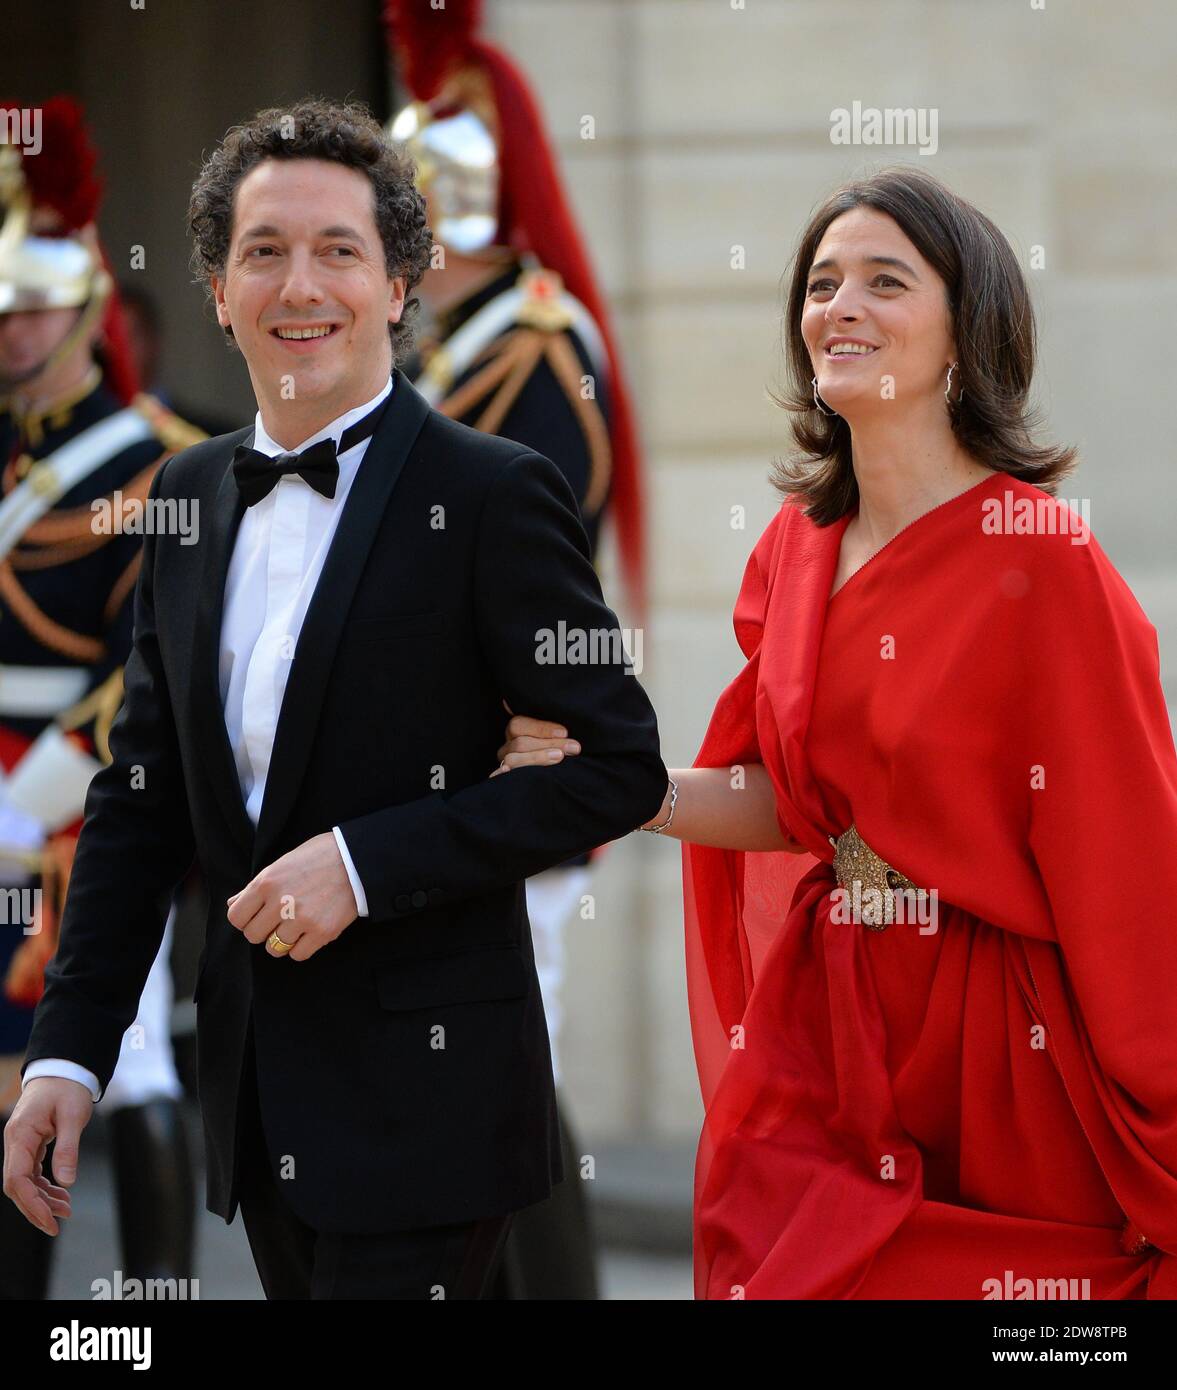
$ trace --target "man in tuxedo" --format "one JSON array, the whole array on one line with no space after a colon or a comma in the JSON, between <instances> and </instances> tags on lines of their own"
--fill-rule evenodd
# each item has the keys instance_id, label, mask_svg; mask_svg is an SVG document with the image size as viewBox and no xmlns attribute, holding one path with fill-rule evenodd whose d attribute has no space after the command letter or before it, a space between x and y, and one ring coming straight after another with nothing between
<instances>
[{"instance_id":1,"label":"man in tuxedo","mask_svg":"<svg viewBox=\"0 0 1177 1390\"><path fill-rule=\"evenodd\" d=\"M547 1034L524 905L523 879L655 817L667 786L652 708L628 667L614 616L603 602L570 486L553 463L515 443L475 432L432 411L395 366L408 347L406 300L427 265L431 240L411 167L363 109L309 100L235 127L201 169L190 205L196 264L207 277L220 324L244 354L259 407L255 426L190 447L160 467L153 483L123 707L110 732L111 763L91 783L58 948L28 1046L22 1097L5 1130L5 1192L34 1224L54 1235L68 1211L81 1131L111 1071L162 933L169 894L196 857L210 886L210 909L196 995L209 1209L231 1222L238 1205L268 1298L481 1297L514 1212L545 1198L563 1176ZM578 730L580 756L492 779L504 706L544 710ZM185 510L198 517L198 545L161 523Z\"/></svg>"}]
</instances>

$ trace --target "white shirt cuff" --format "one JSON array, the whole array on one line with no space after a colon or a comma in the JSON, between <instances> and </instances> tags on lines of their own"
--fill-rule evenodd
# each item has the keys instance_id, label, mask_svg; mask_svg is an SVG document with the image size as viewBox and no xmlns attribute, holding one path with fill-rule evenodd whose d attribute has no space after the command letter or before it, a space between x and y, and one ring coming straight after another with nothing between
<instances>
[{"instance_id":1,"label":"white shirt cuff","mask_svg":"<svg viewBox=\"0 0 1177 1390\"><path fill-rule=\"evenodd\" d=\"M357 916L366 918L369 914L365 892L339 826L333 826L333 833L348 877L351 885L357 906Z\"/></svg>"},{"instance_id":2,"label":"white shirt cuff","mask_svg":"<svg viewBox=\"0 0 1177 1390\"><path fill-rule=\"evenodd\" d=\"M42 1058L29 1063L22 1077L22 1091L30 1081L39 1077L56 1077L81 1083L89 1089L95 1104L101 1099L102 1088L97 1076L82 1066L63 1059L51 1058Z\"/></svg>"}]
</instances>

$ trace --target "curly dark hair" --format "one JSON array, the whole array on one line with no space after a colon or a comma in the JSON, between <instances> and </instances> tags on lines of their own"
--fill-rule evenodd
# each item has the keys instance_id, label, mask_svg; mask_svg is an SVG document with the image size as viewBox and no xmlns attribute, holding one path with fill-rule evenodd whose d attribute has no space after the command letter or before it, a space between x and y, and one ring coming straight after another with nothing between
<instances>
[{"instance_id":1,"label":"curly dark hair","mask_svg":"<svg viewBox=\"0 0 1177 1390\"><path fill-rule=\"evenodd\" d=\"M800 497L807 515L819 525L829 525L857 505L859 488L853 471L850 428L843 417L823 414L815 404L812 388L813 366L800 328L810 269L822 237L835 218L856 208L871 208L891 216L945 283L963 396L947 406L952 429L963 448L979 462L1055 494L1060 480L1075 466L1075 449L1035 442L1036 421L1028 400L1036 356L1035 320L1027 284L1011 246L992 221L933 176L911 165L896 165L840 188L818 208L803 231L794 260L785 316L786 388L775 402L792 413L791 430L801 455L777 462L772 481L782 493Z\"/></svg>"},{"instance_id":2,"label":"curly dark hair","mask_svg":"<svg viewBox=\"0 0 1177 1390\"><path fill-rule=\"evenodd\" d=\"M194 183L188 210L188 224L193 239L192 272L211 298L210 274L223 278L230 245L236 191L243 178L266 159L318 158L363 171L373 187L375 220L381 236L388 275L405 277L407 295L420 281L429 264L433 238L426 220L426 202L414 185L415 165L409 156L390 142L368 108L359 102L339 103L308 97L286 108L268 108L229 130L212 154L206 158ZM394 365L404 360L413 344L413 320L420 309L418 299L408 297L400 321L389 325ZM225 334L232 341L231 327Z\"/></svg>"}]
</instances>

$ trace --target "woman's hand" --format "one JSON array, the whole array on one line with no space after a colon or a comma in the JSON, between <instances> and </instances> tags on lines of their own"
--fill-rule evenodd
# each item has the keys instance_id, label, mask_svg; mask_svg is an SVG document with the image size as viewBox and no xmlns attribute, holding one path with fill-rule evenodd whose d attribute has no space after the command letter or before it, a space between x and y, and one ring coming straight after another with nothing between
<instances>
[{"instance_id":1,"label":"woman's hand","mask_svg":"<svg viewBox=\"0 0 1177 1390\"><path fill-rule=\"evenodd\" d=\"M665 834L670 838L716 848L749 851L784 851L795 854L809 853L806 846L783 834L776 812L775 794L768 771L759 763L742 766L743 777L736 782L730 768L670 769L670 776L680 785L674 821ZM506 741L498 751L500 766L490 777L527 765L551 766L582 750L563 725L513 714L506 728ZM669 791L653 823L662 825L669 814Z\"/></svg>"},{"instance_id":2,"label":"woman's hand","mask_svg":"<svg viewBox=\"0 0 1177 1390\"><path fill-rule=\"evenodd\" d=\"M560 762L566 755L575 757L581 750L580 744L568 736L568 732L562 725L513 714L506 728L506 742L496 751L501 765L489 776L494 777L518 767L529 765L550 766Z\"/></svg>"}]
</instances>

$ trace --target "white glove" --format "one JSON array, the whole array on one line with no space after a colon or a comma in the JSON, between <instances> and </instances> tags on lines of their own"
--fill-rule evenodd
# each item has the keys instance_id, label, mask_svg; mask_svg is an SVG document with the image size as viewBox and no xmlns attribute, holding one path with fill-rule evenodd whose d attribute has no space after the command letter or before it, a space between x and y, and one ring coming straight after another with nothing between
<instances>
[{"instance_id":1,"label":"white glove","mask_svg":"<svg viewBox=\"0 0 1177 1390\"><path fill-rule=\"evenodd\" d=\"M28 864L12 856L18 852L35 852L41 849L46 839L45 828L38 819L10 805L0 791L0 884L11 887L24 885L32 881L32 873Z\"/></svg>"},{"instance_id":2,"label":"white glove","mask_svg":"<svg viewBox=\"0 0 1177 1390\"><path fill-rule=\"evenodd\" d=\"M7 850L15 850L23 852L36 852L42 848L46 839L45 827L38 819L13 806L0 795L0 854Z\"/></svg>"},{"instance_id":3,"label":"white glove","mask_svg":"<svg viewBox=\"0 0 1177 1390\"><path fill-rule=\"evenodd\" d=\"M3 799L7 804L33 818L49 833L55 833L71 823L81 815L90 780L101 767L101 763L67 738L57 724L50 724L33 743L9 775L3 787Z\"/></svg>"}]
</instances>

